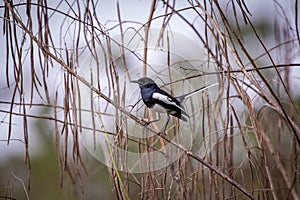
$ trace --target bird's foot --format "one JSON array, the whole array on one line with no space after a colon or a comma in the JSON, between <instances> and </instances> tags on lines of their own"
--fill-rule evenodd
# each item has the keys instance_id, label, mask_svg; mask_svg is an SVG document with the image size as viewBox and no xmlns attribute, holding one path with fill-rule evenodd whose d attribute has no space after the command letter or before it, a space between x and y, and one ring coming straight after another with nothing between
<instances>
[{"instance_id":1,"label":"bird's foot","mask_svg":"<svg viewBox=\"0 0 300 200\"><path fill-rule=\"evenodd\" d=\"M143 124L144 126L148 126L151 122L152 121L147 121L143 119L142 118Z\"/></svg>"},{"instance_id":2,"label":"bird's foot","mask_svg":"<svg viewBox=\"0 0 300 200\"><path fill-rule=\"evenodd\" d=\"M157 134L160 136L164 136L163 137L167 136L167 134L165 132L161 131Z\"/></svg>"}]
</instances>

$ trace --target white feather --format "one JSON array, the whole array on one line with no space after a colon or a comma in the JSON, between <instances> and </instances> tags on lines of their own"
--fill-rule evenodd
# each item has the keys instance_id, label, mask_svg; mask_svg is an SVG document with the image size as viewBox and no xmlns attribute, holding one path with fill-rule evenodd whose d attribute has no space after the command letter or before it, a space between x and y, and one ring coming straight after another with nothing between
<instances>
[{"instance_id":1,"label":"white feather","mask_svg":"<svg viewBox=\"0 0 300 200\"><path fill-rule=\"evenodd\" d=\"M173 101L172 100L172 99L165 95L158 93L153 93L152 96L152 98L159 100L167 104L177 106L177 104Z\"/></svg>"},{"instance_id":2,"label":"white feather","mask_svg":"<svg viewBox=\"0 0 300 200\"><path fill-rule=\"evenodd\" d=\"M166 109L160 105L159 104L155 104L151 109L156 112L162 113L166 113Z\"/></svg>"},{"instance_id":3,"label":"white feather","mask_svg":"<svg viewBox=\"0 0 300 200\"><path fill-rule=\"evenodd\" d=\"M176 104L172 99L165 95L158 93L153 93L152 96L152 98L159 100L165 103L165 104L172 105L176 106L178 108L183 111L184 111L184 109ZM158 112L165 112L165 110L162 106L158 105L155 104L152 109L157 111Z\"/></svg>"}]
</instances>

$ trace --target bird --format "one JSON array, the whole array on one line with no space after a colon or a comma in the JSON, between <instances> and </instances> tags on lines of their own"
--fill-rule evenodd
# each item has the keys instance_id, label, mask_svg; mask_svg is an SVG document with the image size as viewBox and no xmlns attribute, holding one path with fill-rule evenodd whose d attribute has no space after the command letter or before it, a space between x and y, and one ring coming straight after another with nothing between
<instances>
[{"instance_id":1,"label":"bird","mask_svg":"<svg viewBox=\"0 0 300 200\"><path fill-rule=\"evenodd\" d=\"M170 115L171 115L185 122L187 122L187 118L191 117L187 114L186 109L182 106L182 102L189 96L197 92L202 91L206 89L215 85L217 84L208 85L186 94L176 97L173 96L158 87L158 86L151 78L147 77L142 77L137 80L133 80L130 82L135 83L137 83L139 86L141 92L141 96L143 101L146 106L156 112L161 113L167 113L167 121L164 126L163 132L165 133L168 124L170 119ZM159 118L155 120L145 123L148 125L153 122L159 121L160 120L160 116L159 114Z\"/></svg>"}]
</instances>

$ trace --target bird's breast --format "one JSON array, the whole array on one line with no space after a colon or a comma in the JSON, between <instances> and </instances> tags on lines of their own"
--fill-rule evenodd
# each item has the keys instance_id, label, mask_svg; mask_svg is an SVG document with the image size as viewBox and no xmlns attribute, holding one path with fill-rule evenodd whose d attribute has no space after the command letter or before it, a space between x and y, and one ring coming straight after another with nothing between
<instances>
[{"instance_id":1,"label":"bird's breast","mask_svg":"<svg viewBox=\"0 0 300 200\"><path fill-rule=\"evenodd\" d=\"M151 108L153 107L155 103L152 98L153 90L150 88L141 88L142 97L143 101L147 107Z\"/></svg>"}]
</instances>

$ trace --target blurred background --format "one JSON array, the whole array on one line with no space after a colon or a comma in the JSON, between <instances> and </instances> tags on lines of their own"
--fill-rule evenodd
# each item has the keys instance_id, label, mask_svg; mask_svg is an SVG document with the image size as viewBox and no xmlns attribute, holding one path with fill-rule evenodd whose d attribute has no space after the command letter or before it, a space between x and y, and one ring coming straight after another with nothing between
<instances>
[{"instance_id":1,"label":"blurred background","mask_svg":"<svg viewBox=\"0 0 300 200\"><path fill-rule=\"evenodd\" d=\"M176 182L172 170L168 166L155 172L139 173L119 170L107 165L114 159L103 160L106 154L118 159L117 155L112 156L110 151L105 152L106 144L116 144L125 149L140 152L144 144L161 148L156 139L139 138L134 130L140 130L141 126L98 93L96 89L108 97L115 103L134 115L142 118L147 111L138 109L141 103L135 109L130 107L140 99L138 86L130 85L129 81L145 75L153 77L158 84L172 93L180 94L206 84L219 83L215 89L199 95L188 101L187 108L192 115L193 138L189 148L243 186L257 199L299 199L299 139L300 73L299 50L299 1L205 1L109 1L5 1L0 3L1 50L0 95L0 199L131 199L153 198L158 199L205 199L246 198L243 194L212 171L184 155L175 162L175 171L182 171L177 176L181 180ZM91 138L82 143L81 132ZM170 135L180 134L184 129L179 129ZM97 145L101 145L98 155L94 149ZM102 134L103 139L94 136L95 132Z\"/></svg>"}]
</instances>

